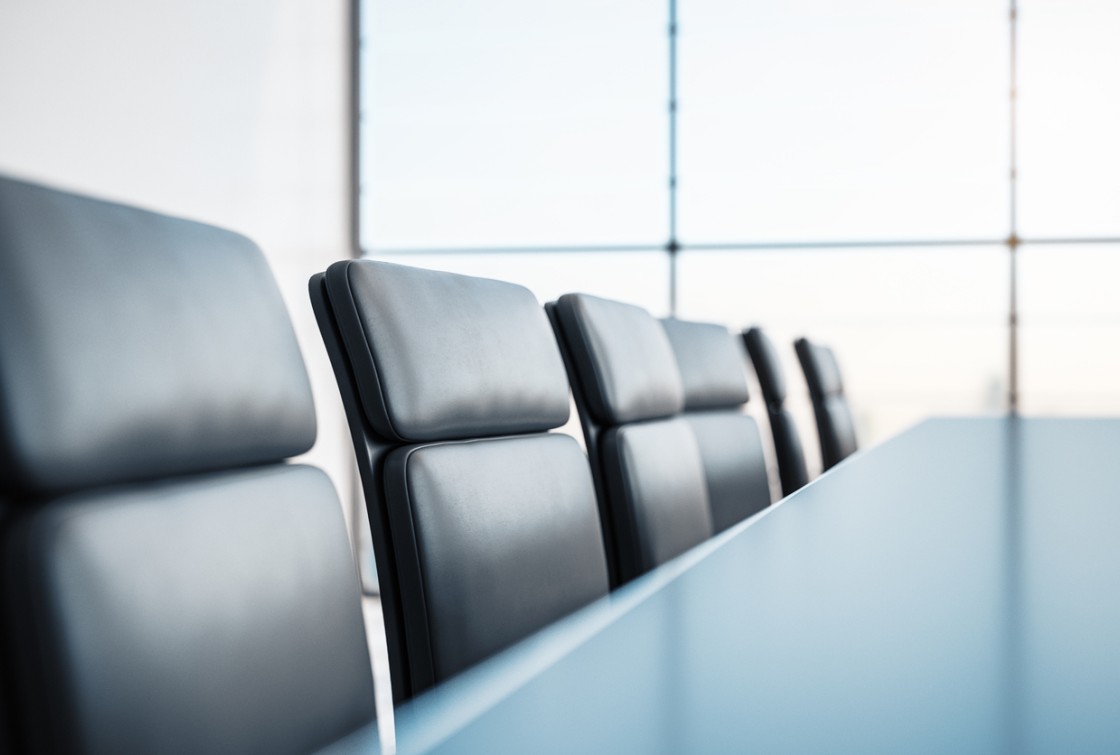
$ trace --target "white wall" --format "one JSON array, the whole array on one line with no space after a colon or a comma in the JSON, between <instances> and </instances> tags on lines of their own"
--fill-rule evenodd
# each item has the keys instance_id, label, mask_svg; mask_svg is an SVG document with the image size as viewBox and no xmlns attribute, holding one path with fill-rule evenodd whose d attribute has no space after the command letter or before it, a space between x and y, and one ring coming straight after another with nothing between
<instances>
[{"instance_id":1,"label":"white wall","mask_svg":"<svg viewBox=\"0 0 1120 755\"><path fill-rule=\"evenodd\" d=\"M327 469L345 502L350 500L352 454L336 387L307 301L308 276L349 255L347 183L347 0L100 0L3 0L0 4L0 171L231 228L251 237L263 247L287 301L311 375L319 417L319 440L306 460Z\"/></svg>"}]
</instances>

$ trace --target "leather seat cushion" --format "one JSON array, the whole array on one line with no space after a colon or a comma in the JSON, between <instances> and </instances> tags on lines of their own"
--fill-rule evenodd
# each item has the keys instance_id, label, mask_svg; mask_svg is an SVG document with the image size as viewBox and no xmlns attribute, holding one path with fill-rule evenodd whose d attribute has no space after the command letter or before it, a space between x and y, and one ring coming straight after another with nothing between
<instances>
[{"instance_id":1,"label":"leather seat cushion","mask_svg":"<svg viewBox=\"0 0 1120 755\"><path fill-rule=\"evenodd\" d=\"M95 492L76 493L24 512L5 532L5 615L21 617L9 628L24 650L16 658L22 691L18 699L36 750L109 753L225 751L291 753L312 751L367 722L375 705L357 586L338 500L327 477L318 469L301 466L270 466L244 471L210 474L178 482L145 483Z\"/></svg>"},{"instance_id":2,"label":"leather seat cushion","mask_svg":"<svg viewBox=\"0 0 1120 755\"><path fill-rule=\"evenodd\" d=\"M703 465L695 438L686 420L678 418L628 425L608 430L603 437L604 467L621 520L614 526L629 529L629 535L619 541L632 544L636 552L619 554L624 568L634 569L628 576L643 573L709 538L713 532Z\"/></svg>"},{"instance_id":3,"label":"leather seat cushion","mask_svg":"<svg viewBox=\"0 0 1120 755\"><path fill-rule=\"evenodd\" d=\"M771 503L769 484L761 436L755 418L732 410L718 410L691 414L686 416L696 438L704 467L714 531L720 532L766 508Z\"/></svg>"},{"instance_id":4,"label":"leather seat cushion","mask_svg":"<svg viewBox=\"0 0 1120 755\"><path fill-rule=\"evenodd\" d=\"M434 679L443 680L607 593L608 577L597 507L588 463L576 440L565 434L542 435L429 444L397 448L386 459L385 477L395 549L399 558L402 600L412 601L410 641L430 645ZM426 626L417 623L419 617L426 617Z\"/></svg>"}]
</instances>

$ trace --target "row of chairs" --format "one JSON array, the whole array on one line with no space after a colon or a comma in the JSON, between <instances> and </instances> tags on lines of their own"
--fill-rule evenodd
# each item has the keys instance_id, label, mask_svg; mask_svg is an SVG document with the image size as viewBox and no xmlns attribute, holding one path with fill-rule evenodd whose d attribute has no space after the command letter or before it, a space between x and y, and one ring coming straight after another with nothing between
<instances>
[{"instance_id":1,"label":"row of chairs","mask_svg":"<svg viewBox=\"0 0 1120 755\"><path fill-rule=\"evenodd\" d=\"M312 447L316 423L307 376L281 297L260 250L245 237L212 227L0 177L0 609L0 751L120 753L157 752L364 752L376 745L373 688L355 570L337 495L321 470L287 461ZM769 504L757 425L741 410L747 396L739 343L721 326L656 320L638 307L582 295L564 296L545 310L520 286L368 261L347 261L311 279L311 299L346 407L367 500L382 591L394 700L408 699L648 570ZM575 397L588 449L555 430L569 419L569 389ZM838 374L824 373L813 395L837 396ZM782 408L762 381L771 415ZM819 412L844 415L830 399Z\"/></svg>"},{"instance_id":2,"label":"row of chairs","mask_svg":"<svg viewBox=\"0 0 1120 755\"><path fill-rule=\"evenodd\" d=\"M582 294L567 294L542 309L529 290L513 284L367 260L339 262L311 280L311 299L341 390L358 456L374 540L395 701L407 699L661 564L771 504L759 426L742 409L749 395L742 346L723 326L670 319L660 322L640 307ZM817 415L850 432L851 426L831 351L802 342L796 345L821 401ZM771 414L786 420L776 361L770 360L764 385ZM551 432L568 421L570 385L586 444L586 459L573 437ZM754 329L746 342L774 351L764 336ZM850 454L854 439L833 444Z\"/></svg>"},{"instance_id":3,"label":"row of chairs","mask_svg":"<svg viewBox=\"0 0 1120 755\"><path fill-rule=\"evenodd\" d=\"M854 423L835 356L829 347L812 343L803 337L794 342L794 349L804 374L815 416L821 452L822 469L826 471L856 451L858 446ZM809 477L797 426L785 405L787 390L779 356L771 341L760 328L753 327L743 333L743 339L756 373L766 406L776 455L782 493L788 495L807 484Z\"/></svg>"}]
</instances>

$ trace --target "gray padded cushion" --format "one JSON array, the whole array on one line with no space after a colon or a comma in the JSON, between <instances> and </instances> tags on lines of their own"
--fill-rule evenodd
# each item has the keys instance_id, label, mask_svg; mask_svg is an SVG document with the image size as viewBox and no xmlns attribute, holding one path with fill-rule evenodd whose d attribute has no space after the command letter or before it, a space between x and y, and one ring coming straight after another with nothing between
<instances>
[{"instance_id":1,"label":"gray padded cushion","mask_svg":"<svg viewBox=\"0 0 1120 755\"><path fill-rule=\"evenodd\" d=\"M327 289L354 372L365 414L374 429L389 440L423 441L542 431L563 425L569 416L569 391L563 363L546 316L531 291L514 284L366 260L334 263L325 274Z\"/></svg>"},{"instance_id":2,"label":"gray padded cushion","mask_svg":"<svg viewBox=\"0 0 1120 755\"><path fill-rule=\"evenodd\" d=\"M731 335L725 327L715 324L684 321L666 317L662 323L673 349L683 382L686 410L737 407L747 402L749 397L746 375L746 359L741 341Z\"/></svg>"},{"instance_id":3,"label":"gray padded cushion","mask_svg":"<svg viewBox=\"0 0 1120 755\"><path fill-rule=\"evenodd\" d=\"M857 450L857 442L851 412L844 394L839 367L832 351L829 347L818 345L803 338L795 342L795 350L800 361L814 406L822 455L822 467L827 470Z\"/></svg>"},{"instance_id":4,"label":"gray padded cushion","mask_svg":"<svg viewBox=\"0 0 1120 755\"><path fill-rule=\"evenodd\" d=\"M826 397L838 395L843 393L843 385L838 364L831 348L803 340L805 345L799 350L799 355L802 359L806 381L811 395L814 399L822 399Z\"/></svg>"},{"instance_id":5,"label":"gray padded cushion","mask_svg":"<svg viewBox=\"0 0 1120 755\"><path fill-rule=\"evenodd\" d=\"M406 501L416 539L423 598L427 614L435 676L442 680L607 593L608 579L595 496L587 460L574 438L558 434L404 447L393 451L386 461L386 483L391 500ZM418 589L402 597L419 599Z\"/></svg>"},{"instance_id":6,"label":"gray padded cushion","mask_svg":"<svg viewBox=\"0 0 1120 755\"><path fill-rule=\"evenodd\" d=\"M0 488L41 495L87 486L275 461L308 450L315 439L315 417L308 380L288 317L271 273L257 246L242 236L205 225L62 192L0 177Z\"/></svg>"},{"instance_id":7,"label":"gray padded cushion","mask_svg":"<svg viewBox=\"0 0 1120 755\"><path fill-rule=\"evenodd\" d=\"M585 389L588 408L597 421L606 426L671 416L680 412L684 405L684 389L671 345L661 324L645 310L636 306L583 294L566 294L556 302L555 311L569 336L574 366Z\"/></svg>"},{"instance_id":8,"label":"gray padded cushion","mask_svg":"<svg viewBox=\"0 0 1120 755\"><path fill-rule=\"evenodd\" d=\"M703 462L714 531L720 532L767 507L771 502L765 459L758 425L751 416L726 410L691 414L686 417L694 433Z\"/></svg>"},{"instance_id":9,"label":"gray padded cushion","mask_svg":"<svg viewBox=\"0 0 1120 755\"><path fill-rule=\"evenodd\" d=\"M72 494L30 512L7 534L5 574L10 611L24 618L17 627L35 634L23 643L24 677L42 686L35 700L26 700L39 723L31 729L48 738L32 749L110 753L185 752L308 753L368 723L374 704L357 582L337 497L323 472L304 466L271 466L248 471L211 474L187 482L151 483L97 493Z\"/></svg>"},{"instance_id":10,"label":"gray padded cushion","mask_svg":"<svg viewBox=\"0 0 1120 755\"><path fill-rule=\"evenodd\" d=\"M681 418L611 428L603 436L604 465L616 500L622 502L623 521L616 524L630 530L626 540L633 544L637 552L631 556L638 573L654 568L707 539L713 532L703 467L697 442L687 422Z\"/></svg>"},{"instance_id":11,"label":"gray padded cushion","mask_svg":"<svg viewBox=\"0 0 1120 755\"><path fill-rule=\"evenodd\" d=\"M763 394L764 401L771 405L781 405L786 397L786 388L780 358L772 342L761 329L754 327L744 333L744 340Z\"/></svg>"}]
</instances>

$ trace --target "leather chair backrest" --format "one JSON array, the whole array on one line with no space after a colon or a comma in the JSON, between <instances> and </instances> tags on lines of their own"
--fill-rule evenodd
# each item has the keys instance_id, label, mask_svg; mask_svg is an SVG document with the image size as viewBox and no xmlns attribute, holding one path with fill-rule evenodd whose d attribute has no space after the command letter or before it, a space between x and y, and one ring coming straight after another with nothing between
<instances>
[{"instance_id":1,"label":"leather chair backrest","mask_svg":"<svg viewBox=\"0 0 1120 755\"><path fill-rule=\"evenodd\" d=\"M338 262L310 282L312 299L341 390L356 447L374 541L395 698L403 701L607 593L608 576L592 480L585 456L573 437L547 432L566 423L569 413L569 390L557 344L537 300L526 288L508 283L366 260Z\"/></svg>"},{"instance_id":2,"label":"leather chair backrest","mask_svg":"<svg viewBox=\"0 0 1120 755\"><path fill-rule=\"evenodd\" d=\"M780 358L771 341L759 327L753 327L744 332L743 337L765 401L777 459L783 495L787 496L808 483L808 474L799 432L785 404L787 392Z\"/></svg>"},{"instance_id":3,"label":"leather chair backrest","mask_svg":"<svg viewBox=\"0 0 1120 755\"><path fill-rule=\"evenodd\" d=\"M749 398L746 373L746 358L742 343L721 325L667 318L662 323L674 352L684 387L684 416L690 425L698 443L704 467L714 531L720 532L764 509L771 501L762 441L756 420L742 411Z\"/></svg>"},{"instance_id":4,"label":"leather chair backrest","mask_svg":"<svg viewBox=\"0 0 1120 755\"><path fill-rule=\"evenodd\" d=\"M189 752L310 752L356 737L372 744L373 688L356 575L337 495L321 470L283 462L313 445L316 423L307 376L280 294L260 250L245 237L212 227L0 177L0 498L9 505L0 533L6 702L16 751L108 753Z\"/></svg>"},{"instance_id":5,"label":"leather chair backrest","mask_svg":"<svg viewBox=\"0 0 1120 755\"><path fill-rule=\"evenodd\" d=\"M858 446L851 410L845 395L839 367L834 354L830 348L801 338L796 341L794 346L808 386L816 420L821 451L823 469L827 470L857 450Z\"/></svg>"},{"instance_id":6,"label":"leather chair backrest","mask_svg":"<svg viewBox=\"0 0 1120 755\"><path fill-rule=\"evenodd\" d=\"M684 388L672 348L660 323L641 307L582 294L567 294L548 308L566 359L600 499L600 509L609 547L613 584L620 585L689 549L713 534L702 458L689 423L680 415L684 407Z\"/></svg>"}]
</instances>

